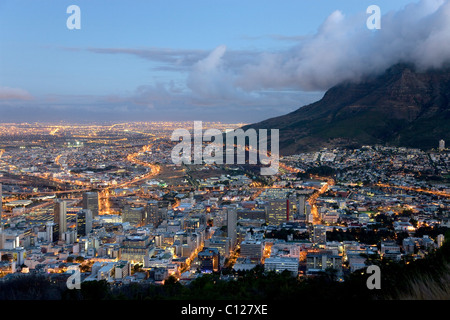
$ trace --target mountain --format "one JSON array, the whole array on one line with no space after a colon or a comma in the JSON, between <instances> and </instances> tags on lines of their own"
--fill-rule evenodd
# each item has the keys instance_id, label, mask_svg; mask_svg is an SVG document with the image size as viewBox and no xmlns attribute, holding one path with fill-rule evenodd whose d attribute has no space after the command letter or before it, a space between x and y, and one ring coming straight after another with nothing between
<instances>
[{"instance_id":1,"label":"mountain","mask_svg":"<svg viewBox=\"0 0 450 320\"><path fill-rule=\"evenodd\" d=\"M322 147L356 147L376 144L420 148L425 150L437 147L440 139L450 141L450 68L422 71L417 71L413 66L406 64L399 64L389 68L381 75L370 77L356 83L342 83L328 90L322 99L288 114L243 127L244 131L249 128L260 129L280 129L280 154L285 155L316 150Z\"/></svg>"}]
</instances>

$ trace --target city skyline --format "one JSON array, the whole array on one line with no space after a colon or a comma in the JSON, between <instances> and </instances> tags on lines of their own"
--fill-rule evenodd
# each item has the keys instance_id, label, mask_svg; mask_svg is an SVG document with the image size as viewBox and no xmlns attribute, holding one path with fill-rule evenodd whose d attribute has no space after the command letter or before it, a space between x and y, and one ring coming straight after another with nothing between
<instances>
[{"instance_id":1,"label":"city skyline","mask_svg":"<svg viewBox=\"0 0 450 320\"><path fill-rule=\"evenodd\" d=\"M64 121L85 122L188 120L235 122L254 122L290 112L321 98L325 90L342 80L360 76L386 67L404 55L403 51L418 38L432 47L440 34L431 33L436 26L428 22L433 15L437 24L448 3L443 1L338 1L322 1L316 4L305 1L289 1L282 4L267 0L239 3L234 1L216 2L213 7L206 1L193 1L188 4L181 1L143 1L110 3L102 1L59 1L56 6L52 1L3 1L1 5L0 102L1 122L42 121ZM366 28L367 8L374 3L380 7L383 20L382 29L377 32ZM65 24L71 15L65 11L73 3L80 8L80 30L69 30ZM405 35L400 53L385 45ZM418 20L423 20L421 27L428 31L421 35L413 25ZM323 59L323 54L330 54L330 49L336 50L334 57ZM405 24L405 31L392 31L400 23ZM437 55L432 57L435 63L440 63ZM420 52L407 58L416 59ZM401 34L411 27L410 34ZM445 31L445 24L437 26ZM375 62L367 68L367 61Z\"/></svg>"},{"instance_id":2,"label":"city skyline","mask_svg":"<svg viewBox=\"0 0 450 320\"><path fill-rule=\"evenodd\" d=\"M240 297L230 286L243 286L242 273L246 283L258 283L258 279L273 281L273 289L285 295L284 286L277 286L289 273L295 299L304 285L314 291L314 278L326 274L330 268L336 271L336 290L328 292L331 299L348 285L362 294L363 299L384 299L409 293L397 290L404 280L366 282L374 278L368 274L374 267L373 262L409 266L433 263L434 254L448 251L450 190L449 186L450 154L441 138L433 150L367 145L357 149L329 148L282 157L279 172L273 176L263 176L252 166L235 164L213 165L174 165L170 159L170 151L174 144L169 137L172 130L169 123L152 126L132 123L112 126L83 126L3 125L0 164L0 179L4 229L0 230L0 287L5 300L4 287L23 279L51 281L54 299L59 299L75 288L84 299L89 299L89 286L104 282L107 286L100 291L112 299L130 284L142 291L153 285L164 291L174 280L186 290L186 296L173 296L188 299L195 297L191 289L200 283L208 283L211 278L219 284L214 297ZM39 292L24 292L18 287L13 289L19 298L50 299ZM271 290L250 290L251 297L265 296L272 300ZM360 255L371 255L368 260Z\"/></svg>"},{"instance_id":3,"label":"city skyline","mask_svg":"<svg viewBox=\"0 0 450 320\"><path fill-rule=\"evenodd\" d=\"M326 311L337 315L346 302L385 301L450 299L450 130L450 0L343 0L301 1L171 0L167 1L45 0L4 0L0 2L0 300L140 300L145 313L160 312L167 317L185 315L267 315L282 318L280 310L293 313L327 305Z\"/></svg>"}]
</instances>

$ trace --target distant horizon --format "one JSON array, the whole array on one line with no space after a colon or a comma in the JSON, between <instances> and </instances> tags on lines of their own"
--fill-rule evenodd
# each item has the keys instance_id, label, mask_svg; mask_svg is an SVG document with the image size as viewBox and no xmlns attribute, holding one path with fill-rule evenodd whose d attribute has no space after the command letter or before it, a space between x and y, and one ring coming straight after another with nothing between
<instances>
[{"instance_id":1,"label":"distant horizon","mask_svg":"<svg viewBox=\"0 0 450 320\"><path fill-rule=\"evenodd\" d=\"M87 122L69 122L65 120L56 121L52 122L34 121L10 122L0 120L0 125L9 125L7 124L16 125L26 125L24 124L31 125L35 124L42 125L51 125L55 126L60 125L99 125L103 126L103 125L107 126L113 124L126 124L133 123L137 124L140 123L144 124L149 123L149 124L154 123L192 123L195 121L200 121L202 120L178 120L180 121L172 120L149 120L147 121L143 120L137 121L139 120L123 121L113 121L101 122L97 121ZM245 125L250 124L245 122L232 122L216 121L210 120L212 121L201 121L204 123L231 124Z\"/></svg>"}]
</instances>

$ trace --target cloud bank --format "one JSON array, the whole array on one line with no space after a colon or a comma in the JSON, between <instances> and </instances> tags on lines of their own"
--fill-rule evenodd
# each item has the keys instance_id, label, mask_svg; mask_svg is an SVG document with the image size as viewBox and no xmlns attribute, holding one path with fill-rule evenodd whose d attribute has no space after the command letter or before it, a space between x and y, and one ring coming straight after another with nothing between
<instances>
[{"instance_id":1,"label":"cloud bank","mask_svg":"<svg viewBox=\"0 0 450 320\"><path fill-rule=\"evenodd\" d=\"M10 87L0 86L0 100L32 100L33 98L31 94L25 90L20 88L14 88Z\"/></svg>"},{"instance_id":2,"label":"cloud bank","mask_svg":"<svg viewBox=\"0 0 450 320\"><path fill-rule=\"evenodd\" d=\"M232 97L247 98L249 94L265 90L281 90L324 91L340 82L348 80L358 80L368 75L382 72L391 66L401 62L412 63L421 69L441 67L450 61L450 0L423 0L409 5L396 12L382 13L381 30L369 30L366 26L366 22L370 15L363 11L353 16L346 16L342 11L335 11L322 23L315 34L307 36L299 34L296 44L287 50L268 52L229 50L226 45L220 45L208 53L202 50L138 49L88 49L93 52L132 54L142 58L161 63L160 70L182 71L187 73L186 86L198 97L222 99Z\"/></svg>"},{"instance_id":3,"label":"cloud bank","mask_svg":"<svg viewBox=\"0 0 450 320\"><path fill-rule=\"evenodd\" d=\"M254 63L242 65L238 73L234 74L234 86L247 92L268 89L314 91L326 90L343 81L357 81L365 76L380 73L396 63L412 63L420 69L439 68L449 63L450 59L450 0L425 0L409 5L397 12L388 12L381 17L381 30L370 30L365 26L369 15L363 12L355 16L346 16L340 11L333 12L323 23L315 34L304 38L287 51L260 54ZM225 68L224 73L227 79L231 77ZM214 79L219 75L214 74Z\"/></svg>"},{"instance_id":4,"label":"cloud bank","mask_svg":"<svg viewBox=\"0 0 450 320\"><path fill-rule=\"evenodd\" d=\"M357 81L367 76L381 73L396 63L411 63L422 69L444 67L450 62L450 0L423 0L411 4L398 11L382 13L380 30L369 30L365 24L370 15L363 10L358 14L349 16L340 11L332 12L313 34L286 38L270 36L284 42L288 40L294 44L287 49L267 51L253 50L236 50L222 43L210 51L202 49L132 48L63 48L67 50L84 50L96 54L120 54L131 55L149 62L152 72L175 73L177 82L170 81L144 84L125 96L116 95L93 97L84 97L80 100L69 96L66 102L61 96L52 105L85 112L105 113L105 110L111 110L110 117L114 111L121 116L141 115L164 119L182 119L205 120L205 116L217 120L260 121L272 116L282 115L321 98L326 90L344 81ZM0 100L13 99L30 100L31 96L24 90L4 87L0 87Z\"/></svg>"},{"instance_id":5,"label":"cloud bank","mask_svg":"<svg viewBox=\"0 0 450 320\"><path fill-rule=\"evenodd\" d=\"M382 13L380 30L368 30L366 22L370 15L363 11L356 15L346 16L342 11L335 11L321 24L316 33L308 36L299 36L296 44L286 50L267 52L236 51L228 49L226 45L220 45L208 53L200 51L169 51L170 58L163 59L164 54L153 49L146 53L141 51L133 53L142 58L167 63L166 70L183 67L186 77L186 94L182 98L195 105L213 106L239 105L243 107L254 106L278 106L283 111L282 104L299 107L305 102L313 102L299 97L306 92L323 92L344 81L357 81L367 76L381 73L393 65L399 63L411 63L422 69L444 67L450 60L450 0L423 0L409 5L396 12ZM281 98L285 92L285 99Z\"/></svg>"}]
</instances>

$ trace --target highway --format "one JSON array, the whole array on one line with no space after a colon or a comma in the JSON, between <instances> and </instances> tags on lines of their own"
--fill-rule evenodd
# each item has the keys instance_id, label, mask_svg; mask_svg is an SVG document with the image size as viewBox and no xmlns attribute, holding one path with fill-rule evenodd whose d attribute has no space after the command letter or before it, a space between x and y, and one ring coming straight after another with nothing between
<instances>
[{"instance_id":1,"label":"highway","mask_svg":"<svg viewBox=\"0 0 450 320\"><path fill-rule=\"evenodd\" d=\"M99 193L99 200L102 205L100 209L102 213L109 214L109 208L110 190L113 188L126 188L149 179L159 174L161 167L152 163L148 163L138 160L137 157L143 153L150 151L153 145L153 143L145 146L138 152L127 155L127 160L133 163L149 168L148 172L140 176L128 181L125 181L116 185L111 185L101 189ZM78 181L76 183L72 181L70 182L48 177L37 177L24 174L22 175L36 179L42 179L54 183L61 184L70 183L78 185L79 189L60 190L44 192L14 192L13 194L18 196L25 195L34 197L48 195L52 195L73 194L87 192L97 189L89 183ZM33 207L31 211L38 209L44 206L44 204ZM62 155L58 155L55 160L55 163L59 165L59 160ZM4 192L4 194L12 194L8 192ZM4 152L2 149L0 155Z\"/></svg>"},{"instance_id":2,"label":"highway","mask_svg":"<svg viewBox=\"0 0 450 320\"><path fill-rule=\"evenodd\" d=\"M432 194L434 195L446 197L450 197L450 193L442 191L437 191L426 189L414 187L402 186L393 185L381 183L378 183L375 185L380 187L387 188L394 188L417 192L422 193Z\"/></svg>"}]
</instances>

